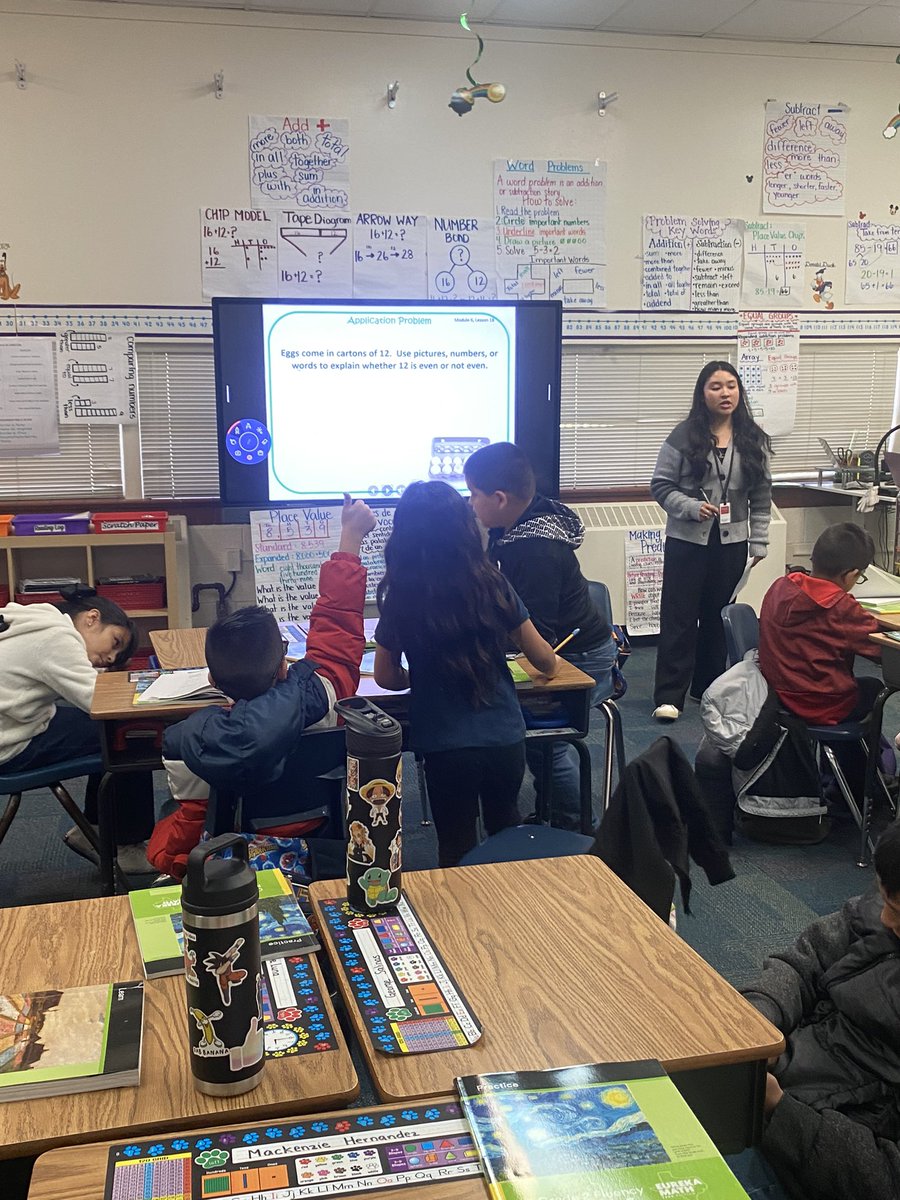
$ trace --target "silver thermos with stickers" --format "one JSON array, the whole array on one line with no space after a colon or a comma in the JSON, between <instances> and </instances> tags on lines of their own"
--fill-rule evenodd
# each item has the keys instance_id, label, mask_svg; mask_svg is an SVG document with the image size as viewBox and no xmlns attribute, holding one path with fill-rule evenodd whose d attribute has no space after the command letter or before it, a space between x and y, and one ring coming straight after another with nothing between
<instances>
[{"instance_id":1,"label":"silver thermos with stickers","mask_svg":"<svg viewBox=\"0 0 900 1200\"><path fill-rule=\"evenodd\" d=\"M335 708L345 722L347 755L346 804L346 856L348 904L362 914L392 910L400 899L402 858L401 844L402 764L402 731L399 723L371 702L360 696L336 702Z\"/></svg>"},{"instance_id":2,"label":"silver thermos with stickers","mask_svg":"<svg viewBox=\"0 0 900 1200\"><path fill-rule=\"evenodd\" d=\"M182 888L182 915L189 1054L195 1086L199 1091L216 1096L234 1096L250 1090L260 1082L264 1065L264 1050L257 879L249 864L247 841L234 834L227 834L199 844L191 851ZM231 850L230 858L219 857L223 850Z\"/></svg>"}]
</instances>

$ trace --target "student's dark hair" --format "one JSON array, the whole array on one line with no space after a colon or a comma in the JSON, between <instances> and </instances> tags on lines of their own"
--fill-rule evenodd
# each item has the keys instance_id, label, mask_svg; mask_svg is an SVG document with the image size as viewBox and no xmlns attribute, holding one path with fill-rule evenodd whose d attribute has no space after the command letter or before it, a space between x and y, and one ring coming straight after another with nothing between
<instances>
[{"instance_id":1,"label":"student's dark hair","mask_svg":"<svg viewBox=\"0 0 900 1200\"><path fill-rule=\"evenodd\" d=\"M404 647L412 653L423 650L437 658L441 672L477 709L488 703L505 668L503 657L507 642L507 630L515 624L516 608L499 572L487 559L472 509L459 493L443 481L411 483L398 502L391 535L385 547L386 572L377 589L378 606L387 627L400 633Z\"/></svg>"},{"instance_id":2,"label":"student's dark hair","mask_svg":"<svg viewBox=\"0 0 900 1200\"><path fill-rule=\"evenodd\" d=\"M510 494L520 499L530 501L536 490L535 476L529 459L519 447L509 442L500 442L487 445L476 451L469 457L464 466L465 479L480 491L489 494L500 491Z\"/></svg>"},{"instance_id":3,"label":"student's dark hair","mask_svg":"<svg viewBox=\"0 0 900 1200\"><path fill-rule=\"evenodd\" d=\"M702 368L695 384L691 409L687 419L688 431L688 445L687 456L693 474L698 481L702 479L711 450L715 448L716 442L710 423L710 415L705 402L704 389L709 378L718 371L726 371L738 381L739 401L732 415L732 433L733 443L741 458L741 465L751 487L764 476L766 459L772 455L771 439L755 422L750 411L743 382L735 367L726 361L711 361Z\"/></svg>"},{"instance_id":4,"label":"student's dark hair","mask_svg":"<svg viewBox=\"0 0 900 1200\"><path fill-rule=\"evenodd\" d=\"M125 666L135 651L137 644L137 630L134 623L119 605L107 598L99 595L93 588L82 586L68 586L60 589L62 600L57 606L65 614L73 618L79 614L95 610L99 613L101 626L120 626L126 633L125 642L113 661L110 669L118 669Z\"/></svg>"},{"instance_id":5,"label":"student's dark hair","mask_svg":"<svg viewBox=\"0 0 900 1200\"><path fill-rule=\"evenodd\" d=\"M259 606L246 606L217 621L208 629L205 642L206 661L215 684L232 699L251 699L264 693L273 685L284 651L281 633L275 617L271 611Z\"/></svg>"},{"instance_id":6,"label":"student's dark hair","mask_svg":"<svg viewBox=\"0 0 900 1200\"><path fill-rule=\"evenodd\" d=\"M817 575L833 579L851 570L864 571L875 558L875 547L871 535L861 526L848 522L833 525L824 530L814 544L811 555L813 571Z\"/></svg>"},{"instance_id":7,"label":"student's dark hair","mask_svg":"<svg viewBox=\"0 0 900 1200\"><path fill-rule=\"evenodd\" d=\"M892 896L900 896L900 821L895 820L881 835L874 849L874 865L877 876L886 893Z\"/></svg>"}]
</instances>

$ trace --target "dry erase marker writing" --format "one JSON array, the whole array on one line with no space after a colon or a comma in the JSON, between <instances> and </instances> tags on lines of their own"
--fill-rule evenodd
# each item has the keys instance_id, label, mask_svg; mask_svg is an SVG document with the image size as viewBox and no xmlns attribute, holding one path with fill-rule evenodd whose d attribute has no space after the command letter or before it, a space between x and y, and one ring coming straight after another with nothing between
<instances>
[{"instance_id":1,"label":"dry erase marker writing","mask_svg":"<svg viewBox=\"0 0 900 1200\"><path fill-rule=\"evenodd\" d=\"M580 627L576 627L575 629L554 647L554 651L557 652L580 633Z\"/></svg>"}]
</instances>

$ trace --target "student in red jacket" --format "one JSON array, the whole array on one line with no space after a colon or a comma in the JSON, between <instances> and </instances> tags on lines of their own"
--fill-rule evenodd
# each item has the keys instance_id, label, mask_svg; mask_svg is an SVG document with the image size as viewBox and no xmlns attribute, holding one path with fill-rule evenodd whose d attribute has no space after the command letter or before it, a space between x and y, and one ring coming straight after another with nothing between
<instances>
[{"instance_id":1,"label":"student in red jacket","mask_svg":"<svg viewBox=\"0 0 900 1200\"><path fill-rule=\"evenodd\" d=\"M163 755L169 786L179 808L156 824L147 855L156 868L180 879L185 873L188 854L202 836L211 786L238 794L259 813L284 819L268 830L273 836L301 836L321 822L289 823L289 815L303 809L304 783L299 742L305 728L335 725L334 700L354 695L359 684L359 669L364 646L363 617L367 574L359 559L361 540L375 525L376 517L363 501L344 502L339 550L320 567L319 596L310 617L306 657L288 667L282 637L273 614L255 606L241 609L209 628L205 649L211 680L236 702L230 707L205 707L164 732Z\"/></svg>"},{"instance_id":2,"label":"student in red jacket","mask_svg":"<svg viewBox=\"0 0 900 1200\"><path fill-rule=\"evenodd\" d=\"M760 615L759 667L785 707L810 724L835 724L864 717L869 712L882 685L878 678L853 676L854 655L880 659L880 647L868 639L881 628L849 593L874 557L874 544L870 535L858 525L843 522L826 529L813 546L811 575L795 572L775 581L765 596Z\"/></svg>"}]
</instances>

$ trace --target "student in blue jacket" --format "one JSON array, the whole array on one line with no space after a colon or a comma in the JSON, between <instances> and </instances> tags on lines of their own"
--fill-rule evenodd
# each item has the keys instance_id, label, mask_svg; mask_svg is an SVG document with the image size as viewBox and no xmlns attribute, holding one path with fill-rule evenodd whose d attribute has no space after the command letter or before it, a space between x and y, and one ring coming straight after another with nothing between
<instances>
[{"instance_id":1,"label":"student in blue jacket","mask_svg":"<svg viewBox=\"0 0 900 1200\"><path fill-rule=\"evenodd\" d=\"M730 601L750 557L754 565L767 555L771 508L770 439L754 421L740 375L729 362L712 361L698 375L689 416L671 432L661 448L651 482L652 496L668 514L654 694L654 718L671 722L679 717L689 685L691 697L698 700L711 682L724 671L726 655L720 609Z\"/></svg>"}]
</instances>

